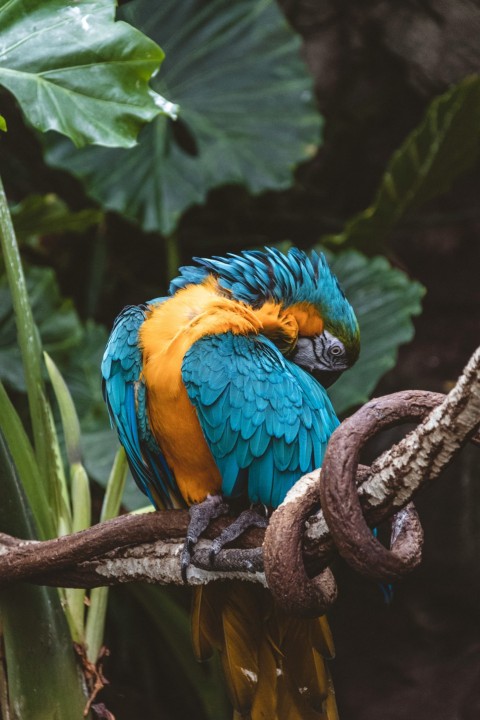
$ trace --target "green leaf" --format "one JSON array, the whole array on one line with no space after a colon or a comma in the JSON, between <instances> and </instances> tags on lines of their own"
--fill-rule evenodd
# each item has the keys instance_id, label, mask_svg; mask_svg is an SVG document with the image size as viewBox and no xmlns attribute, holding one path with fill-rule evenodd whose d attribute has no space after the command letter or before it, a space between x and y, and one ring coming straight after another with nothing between
<instances>
[{"instance_id":1,"label":"green leaf","mask_svg":"<svg viewBox=\"0 0 480 720\"><path fill-rule=\"evenodd\" d=\"M361 335L361 351L359 360L353 368L347 372L328 390L337 413L342 414L353 407L362 404L368 400L381 377L395 365L399 346L413 338L414 330L411 318L421 312L420 300L424 294L424 288L417 282L411 281L403 271L392 268L386 259L382 257L368 258L356 251L350 250L328 258L332 268L355 311L359 322Z\"/></svg>"},{"instance_id":2,"label":"green leaf","mask_svg":"<svg viewBox=\"0 0 480 720\"><path fill-rule=\"evenodd\" d=\"M50 504L51 504L56 522L56 535L60 536L72 532L72 513L70 499L60 445L51 407L45 396L42 396L43 401L45 422L45 444L44 451L47 456L50 472L47 478L46 487Z\"/></svg>"},{"instance_id":3,"label":"green leaf","mask_svg":"<svg viewBox=\"0 0 480 720\"><path fill-rule=\"evenodd\" d=\"M41 476L40 481L46 484L53 470L50 466L46 449L46 426L48 422L44 393L42 369L41 344L29 301L25 277L11 217L1 178L0 179L0 242L6 276L6 285L11 296L11 309L15 327L14 334L20 353L20 358L24 373L30 411L30 418L34 441L34 449Z\"/></svg>"},{"instance_id":4,"label":"green leaf","mask_svg":"<svg viewBox=\"0 0 480 720\"><path fill-rule=\"evenodd\" d=\"M106 586L92 589L90 596L90 601L85 630L85 642L87 649L87 657L91 662L96 663L103 641L109 590ZM102 506L100 521L103 522L117 516L119 512L126 481L127 469L126 453L121 447L116 454L109 478Z\"/></svg>"},{"instance_id":5,"label":"green leaf","mask_svg":"<svg viewBox=\"0 0 480 720\"><path fill-rule=\"evenodd\" d=\"M153 84L156 90L174 99L181 107L178 123L161 116L142 131L138 146L129 152L92 148L76 151L71 143L57 138L46 153L48 162L71 172L85 182L88 193L103 205L141 223L144 229L170 234L187 207L204 202L209 189L227 183L245 184L252 193L289 187L296 164L314 155L320 140L321 118L315 108L312 82L300 57L300 39L289 27L274 0L216 0L206 3L201 0L165 0L152 6L147 0L136 0L122 8L123 16L165 47L166 60Z\"/></svg>"},{"instance_id":6,"label":"green leaf","mask_svg":"<svg viewBox=\"0 0 480 720\"><path fill-rule=\"evenodd\" d=\"M68 506L67 489L61 472L57 479L57 495L60 500L59 504L60 510L65 516L63 523L59 525L59 531L66 530L76 532L88 528L91 523L91 500L88 476L81 462L81 446L80 425L74 404L68 388L58 368L48 354L44 352L44 358L48 373L60 411L62 430L69 466L71 514L64 511ZM84 642L85 590L69 588L64 591L66 615L74 641L80 643Z\"/></svg>"},{"instance_id":7,"label":"green leaf","mask_svg":"<svg viewBox=\"0 0 480 720\"><path fill-rule=\"evenodd\" d=\"M128 467L124 448L119 446L115 458L108 481L105 495L103 500L100 521L104 522L117 516L119 512L123 495Z\"/></svg>"},{"instance_id":8,"label":"green leaf","mask_svg":"<svg viewBox=\"0 0 480 720\"><path fill-rule=\"evenodd\" d=\"M116 3L112 0L84 0L80 3L66 3L60 0L0 0L0 23L2 30L0 50L0 83L15 96L30 123L40 131L55 130L69 137L78 147L88 143L125 147L133 146L140 127L166 109L166 101L155 94L148 86L149 79L158 69L164 55L157 45L124 22L114 22Z\"/></svg>"},{"instance_id":9,"label":"green leaf","mask_svg":"<svg viewBox=\"0 0 480 720\"><path fill-rule=\"evenodd\" d=\"M56 720L71 718L81 718L86 702L82 689L83 680L75 658L68 629L56 589L22 584L2 591L0 598L0 614L4 642L12 720ZM0 505L0 531L26 539L36 539L34 524L13 463L3 437L0 431L0 478L2 501Z\"/></svg>"},{"instance_id":10,"label":"green leaf","mask_svg":"<svg viewBox=\"0 0 480 720\"><path fill-rule=\"evenodd\" d=\"M74 404L68 388L60 372L48 353L44 352L44 358L48 374L54 390L56 399L60 410L61 418L67 456L70 466L80 462L81 456L81 448L80 425Z\"/></svg>"},{"instance_id":11,"label":"green leaf","mask_svg":"<svg viewBox=\"0 0 480 720\"><path fill-rule=\"evenodd\" d=\"M0 116L0 131L7 132L7 124L5 119L1 114Z\"/></svg>"},{"instance_id":12,"label":"green leaf","mask_svg":"<svg viewBox=\"0 0 480 720\"><path fill-rule=\"evenodd\" d=\"M431 103L422 122L407 138L391 159L381 181L372 205L349 221L341 234L322 237L321 242L329 245L348 244L367 251L379 250L396 223L409 211L446 192L456 178L474 164L478 157L480 142L480 77L472 76L467 78Z\"/></svg>"},{"instance_id":13,"label":"green leaf","mask_svg":"<svg viewBox=\"0 0 480 720\"><path fill-rule=\"evenodd\" d=\"M4 436L30 506L33 510L37 529L40 539L54 538L56 529L50 504L47 499L46 489L41 480L41 475L32 446L21 421L3 386L0 381L0 431Z\"/></svg>"},{"instance_id":14,"label":"green leaf","mask_svg":"<svg viewBox=\"0 0 480 720\"><path fill-rule=\"evenodd\" d=\"M84 451L85 465L89 476L96 480L103 488L107 488L109 477L113 463L120 446L117 434L112 428L106 427L105 429L82 433L82 446ZM122 505L129 511L136 510L144 507L147 501L145 496L138 488L130 472L128 472L124 491L122 497Z\"/></svg>"},{"instance_id":15,"label":"green leaf","mask_svg":"<svg viewBox=\"0 0 480 720\"><path fill-rule=\"evenodd\" d=\"M89 481L86 471L80 462L75 462L70 467L70 491L72 510L72 521L71 532L78 532L91 526L91 499ZM86 591L82 589L66 588L64 592L65 603L64 607L73 641L83 644L85 640L85 599Z\"/></svg>"},{"instance_id":16,"label":"green leaf","mask_svg":"<svg viewBox=\"0 0 480 720\"><path fill-rule=\"evenodd\" d=\"M45 195L30 195L21 202L10 209L16 235L18 240L35 240L42 236L60 234L68 232L82 233L93 225L97 224L103 219L103 214L99 209L89 208L73 213L62 199L52 193Z\"/></svg>"},{"instance_id":17,"label":"green leaf","mask_svg":"<svg viewBox=\"0 0 480 720\"><path fill-rule=\"evenodd\" d=\"M100 373L99 369L107 341L108 335L106 328L91 321L87 321L86 325L81 325L81 336L77 345L65 355L59 353L56 359L73 398L76 410L79 416L83 435L87 432L99 432L110 427L107 412L102 393ZM84 454L87 455L84 443L83 446Z\"/></svg>"}]
</instances>

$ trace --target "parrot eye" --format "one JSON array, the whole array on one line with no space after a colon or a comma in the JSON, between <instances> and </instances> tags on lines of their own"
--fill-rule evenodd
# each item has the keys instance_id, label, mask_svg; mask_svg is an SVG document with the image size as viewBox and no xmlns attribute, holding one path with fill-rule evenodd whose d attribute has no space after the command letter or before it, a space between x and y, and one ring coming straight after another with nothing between
<instances>
[{"instance_id":1,"label":"parrot eye","mask_svg":"<svg viewBox=\"0 0 480 720\"><path fill-rule=\"evenodd\" d=\"M343 351L340 345L333 345L330 349L330 354L337 357L343 353Z\"/></svg>"}]
</instances>

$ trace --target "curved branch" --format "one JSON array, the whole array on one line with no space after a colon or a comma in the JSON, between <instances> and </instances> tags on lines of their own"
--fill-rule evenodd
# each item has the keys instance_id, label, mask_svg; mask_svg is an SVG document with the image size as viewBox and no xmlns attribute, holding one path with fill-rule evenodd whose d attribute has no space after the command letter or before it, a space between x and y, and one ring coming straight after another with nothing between
<instances>
[{"instance_id":1,"label":"curved branch","mask_svg":"<svg viewBox=\"0 0 480 720\"><path fill-rule=\"evenodd\" d=\"M316 617L324 612L336 600L337 592L335 580L331 571L327 568L313 578L308 577L303 558L303 538L305 522L318 504L318 470L302 477L294 486L280 507L273 513L265 534L264 549L264 558L265 572L270 589L281 605L287 612L298 615Z\"/></svg>"},{"instance_id":2,"label":"curved branch","mask_svg":"<svg viewBox=\"0 0 480 720\"><path fill-rule=\"evenodd\" d=\"M324 461L320 489L324 518L317 516L316 538L325 534L325 519L340 554L358 571L377 579L395 579L411 567L394 553L387 550L373 537L370 528L405 506L419 490L437 477L470 438L478 444L478 436L473 436L480 424L480 347L470 360L454 389L439 403L441 396L414 391L405 392L371 401L340 426L331 438ZM355 479L360 451L367 440L384 428L418 418L425 414L425 407L437 405L419 426L374 462L366 479L357 492Z\"/></svg>"},{"instance_id":3,"label":"curved branch","mask_svg":"<svg viewBox=\"0 0 480 720\"><path fill-rule=\"evenodd\" d=\"M332 522L332 496L335 507L340 507L339 522L333 521L333 536L339 544L343 555L358 556L355 531L352 539L350 509L355 502L359 503L370 525L377 524L406 505L419 488L436 477L469 438L480 445L480 437L471 435L480 424L480 348L472 358L454 390L446 398L440 394L411 391L373 400L340 426L331 438L323 471L327 512ZM125 515L72 535L43 542L26 542L0 534L0 587L22 580L63 586L90 587L144 579L154 582L181 582L177 556L187 529L189 517L187 511L177 510L135 515ZM245 579L263 582L261 548L264 530L250 530L235 542L235 549L222 551L211 568L207 549L201 542L192 561L201 570L189 569L188 582L193 584L218 578L221 570ZM370 468L357 465L359 448L389 420L394 424L423 415L431 410L430 416L403 440L381 456ZM303 539L306 574L300 571L303 580L327 566L336 550L322 511L308 518ZM407 512L394 521L393 533L401 544L403 554L415 555L415 549L407 542L415 522ZM215 538L231 520L227 518L219 518L205 532L205 538ZM352 501L350 494L354 485L358 486L358 500ZM347 471L350 477L349 484L340 482ZM367 572L375 575L375 571L367 562ZM302 503L299 486L290 492L298 492ZM353 462L347 458L356 453ZM280 545L288 546L280 537Z\"/></svg>"}]
</instances>

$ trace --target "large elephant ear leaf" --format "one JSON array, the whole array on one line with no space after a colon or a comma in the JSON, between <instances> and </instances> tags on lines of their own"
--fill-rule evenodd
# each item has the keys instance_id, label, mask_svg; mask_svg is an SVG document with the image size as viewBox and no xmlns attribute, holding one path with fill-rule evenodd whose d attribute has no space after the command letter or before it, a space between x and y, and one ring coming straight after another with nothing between
<instances>
[{"instance_id":1,"label":"large elephant ear leaf","mask_svg":"<svg viewBox=\"0 0 480 720\"><path fill-rule=\"evenodd\" d=\"M164 56L162 51L154 42L126 23L114 21L116 3L112 0L85 0L69 3L59 0L0 0L0 83L14 95L30 123L40 131L55 130L69 137L77 146L93 143L109 146L129 147L135 144L140 127L163 111L172 109L164 99L152 91L148 84L153 73L157 71ZM6 130L5 121L0 126Z\"/></svg>"},{"instance_id":2,"label":"large elephant ear leaf","mask_svg":"<svg viewBox=\"0 0 480 720\"><path fill-rule=\"evenodd\" d=\"M243 183L253 193L290 186L295 166L315 152L320 141L321 117L315 109L312 81L299 54L300 40L287 24L274 0L212 0L208 2L201 0L164 0L154 5L146 0L134 0L121 9L123 17L161 44L166 53L166 59L153 83L155 90L180 104L179 118L176 122L161 116L143 130L137 147L129 151L88 148L77 152L72 144L60 139L50 145L46 155L48 162L73 173L84 181L89 194L106 207L117 211L141 223L144 229L170 234L187 207L204 202L210 188L228 183Z\"/></svg>"},{"instance_id":3,"label":"large elephant ear leaf","mask_svg":"<svg viewBox=\"0 0 480 720\"><path fill-rule=\"evenodd\" d=\"M359 360L353 368L347 372L328 390L337 413L341 414L356 406L366 402L380 379L395 364L399 346L412 339L414 332L412 316L419 314L421 310L421 299L424 294L423 286L409 278L405 273L392 267L384 257L368 258L357 251L349 250L329 257L330 264L348 298L355 310L360 325L361 341L361 351Z\"/></svg>"}]
</instances>

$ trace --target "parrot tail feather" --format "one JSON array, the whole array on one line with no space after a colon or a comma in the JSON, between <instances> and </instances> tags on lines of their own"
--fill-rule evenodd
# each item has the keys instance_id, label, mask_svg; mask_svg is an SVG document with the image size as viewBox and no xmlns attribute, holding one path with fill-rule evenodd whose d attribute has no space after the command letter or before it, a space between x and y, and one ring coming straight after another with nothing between
<instances>
[{"instance_id":1,"label":"parrot tail feather","mask_svg":"<svg viewBox=\"0 0 480 720\"><path fill-rule=\"evenodd\" d=\"M333 643L326 618L305 619L293 617L283 612L274 601L269 591L258 585L239 581L214 583L195 589L192 616L193 642L197 659L207 659L215 649L219 652L236 720L338 720L334 691L326 659L333 657Z\"/></svg>"}]
</instances>

